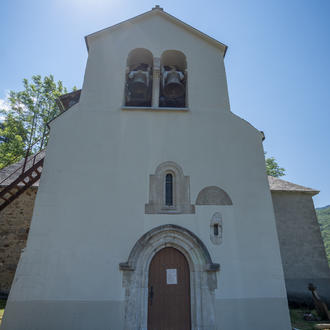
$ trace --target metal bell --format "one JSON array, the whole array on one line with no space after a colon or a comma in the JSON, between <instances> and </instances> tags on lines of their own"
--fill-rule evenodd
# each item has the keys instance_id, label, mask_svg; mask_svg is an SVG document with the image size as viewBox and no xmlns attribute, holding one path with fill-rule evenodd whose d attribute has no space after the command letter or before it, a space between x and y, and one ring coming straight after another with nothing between
<instances>
[{"instance_id":1,"label":"metal bell","mask_svg":"<svg viewBox=\"0 0 330 330\"><path fill-rule=\"evenodd\" d=\"M173 70L169 71L165 71L165 77L164 82L165 80L163 92L166 97L171 98L176 98L181 97L183 96L185 92L185 88L182 82L181 82L184 77L183 73L179 71Z\"/></svg>"},{"instance_id":2,"label":"metal bell","mask_svg":"<svg viewBox=\"0 0 330 330\"><path fill-rule=\"evenodd\" d=\"M136 71L131 71L129 75L130 80L131 78L130 86L130 90L133 95L146 95L146 94L148 90L148 81L147 72L140 70Z\"/></svg>"}]
</instances>

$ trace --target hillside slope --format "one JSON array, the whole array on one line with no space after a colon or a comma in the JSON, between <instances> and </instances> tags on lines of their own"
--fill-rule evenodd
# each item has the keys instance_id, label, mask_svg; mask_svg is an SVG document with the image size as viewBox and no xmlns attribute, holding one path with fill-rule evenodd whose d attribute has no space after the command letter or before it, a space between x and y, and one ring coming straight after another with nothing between
<instances>
[{"instance_id":1,"label":"hillside slope","mask_svg":"<svg viewBox=\"0 0 330 330\"><path fill-rule=\"evenodd\" d=\"M324 243L326 251L329 264L330 266L330 205L321 208L317 208L316 211L317 217L319 222Z\"/></svg>"}]
</instances>

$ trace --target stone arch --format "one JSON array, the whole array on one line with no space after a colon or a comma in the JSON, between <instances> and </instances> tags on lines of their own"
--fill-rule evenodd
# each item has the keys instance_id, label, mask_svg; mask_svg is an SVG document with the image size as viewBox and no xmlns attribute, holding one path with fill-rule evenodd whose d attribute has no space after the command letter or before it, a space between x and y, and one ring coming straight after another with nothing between
<instances>
[{"instance_id":1,"label":"stone arch","mask_svg":"<svg viewBox=\"0 0 330 330\"><path fill-rule=\"evenodd\" d=\"M148 275L150 263L153 257L157 252L165 247L173 247L180 251L186 258L188 262L190 270L191 294L191 313L192 329L196 330L205 327L212 328L215 324L214 290L217 288L217 282L216 271L219 271L220 265L212 262L209 252L203 242L194 234L190 231L180 226L168 224L154 228L142 236L136 243L131 251L127 262L120 264L120 268L123 272L123 285L125 288L125 329L147 329L148 293Z\"/></svg>"},{"instance_id":2,"label":"stone arch","mask_svg":"<svg viewBox=\"0 0 330 330\"><path fill-rule=\"evenodd\" d=\"M145 204L145 214L167 214L190 213L195 213L195 206L190 204L190 181L189 176L185 176L181 167L173 161L167 161L160 164L156 169L155 174L150 175L149 192L149 203ZM168 173L173 174L173 205L169 206L165 204L165 178Z\"/></svg>"},{"instance_id":3,"label":"stone arch","mask_svg":"<svg viewBox=\"0 0 330 330\"><path fill-rule=\"evenodd\" d=\"M209 186L204 188L199 192L199 193L196 200L196 205L231 205L233 204L231 199L229 195L222 189L216 186Z\"/></svg>"},{"instance_id":4,"label":"stone arch","mask_svg":"<svg viewBox=\"0 0 330 330\"><path fill-rule=\"evenodd\" d=\"M161 174L165 171L172 171L174 172L176 176L181 177L185 176L184 175L183 171L180 165L172 161L166 161L157 166L155 173L156 176L163 175Z\"/></svg>"},{"instance_id":5,"label":"stone arch","mask_svg":"<svg viewBox=\"0 0 330 330\"><path fill-rule=\"evenodd\" d=\"M187 68L187 63L185 54L183 52L176 50L167 50L163 52L161 56L161 65L165 65L169 66L173 65L177 67L178 70L185 71Z\"/></svg>"},{"instance_id":6,"label":"stone arch","mask_svg":"<svg viewBox=\"0 0 330 330\"><path fill-rule=\"evenodd\" d=\"M135 48L129 52L127 59L127 66L133 66L138 65L143 62L144 62L149 65L152 66L153 62L153 56L152 52L147 49L143 48Z\"/></svg>"}]
</instances>

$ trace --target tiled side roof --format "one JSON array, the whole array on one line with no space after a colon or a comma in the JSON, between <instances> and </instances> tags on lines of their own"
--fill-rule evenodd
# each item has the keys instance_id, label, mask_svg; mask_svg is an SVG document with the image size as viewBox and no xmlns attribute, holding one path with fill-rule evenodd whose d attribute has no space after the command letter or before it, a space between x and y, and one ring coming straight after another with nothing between
<instances>
[{"instance_id":1,"label":"tiled side roof","mask_svg":"<svg viewBox=\"0 0 330 330\"><path fill-rule=\"evenodd\" d=\"M276 191L281 192L279 191L292 192L301 192L308 193L314 195L320 193L317 190L299 185L290 182L277 178L270 176L268 176L269 185L271 191Z\"/></svg>"}]
</instances>

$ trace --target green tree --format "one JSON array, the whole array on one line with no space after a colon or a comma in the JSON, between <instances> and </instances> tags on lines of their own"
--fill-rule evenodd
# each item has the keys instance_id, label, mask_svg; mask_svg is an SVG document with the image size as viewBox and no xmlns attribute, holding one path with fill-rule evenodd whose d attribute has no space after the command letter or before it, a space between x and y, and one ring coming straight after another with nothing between
<instances>
[{"instance_id":1,"label":"green tree","mask_svg":"<svg viewBox=\"0 0 330 330\"><path fill-rule=\"evenodd\" d=\"M4 136L0 141L0 164L6 164L6 161L17 160L14 156L21 158L25 155L25 151L31 146L30 154L40 151L47 145L48 139L48 130L47 123L56 116L60 112L55 100L63 94L67 93L67 88L64 87L61 81L55 81L53 75L46 76L43 78L39 75L33 75L31 81L23 78L23 90L18 92L14 91L10 91L8 99L9 107L6 111L2 110L1 113L5 118L2 127L1 136Z\"/></svg>"},{"instance_id":2,"label":"green tree","mask_svg":"<svg viewBox=\"0 0 330 330\"><path fill-rule=\"evenodd\" d=\"M279 166L279 165L274 157L267 157L265 158L267 174L274 177L280 177L285 175L285 169ZM266 151L265 154L266 156Z\"/></svg>"},{"instance_id":3,"label":"green tree","mask_svg":"<svg viewBox=\"0 0 330 330\"><path fill-rule=\"evenodd\" d=\"M1 168L18 160L24 155L25 146L27 139L27 132L23 125L23 123L15 119L12 115L8 115L4 121L0 125L0 168Z\"/></svg>"},{"instance_id":4,"label":"green tree","mask_svg":"<svg viewBox=\"0 0 330 330\"><path fill-rule=\"evenodd\" d=\"M329 266L330 264L330 205L321 208L317 208L316 211L317 216L320 226L320 228L325 248L327 255Z\"/></svg>"}]
</instances>

